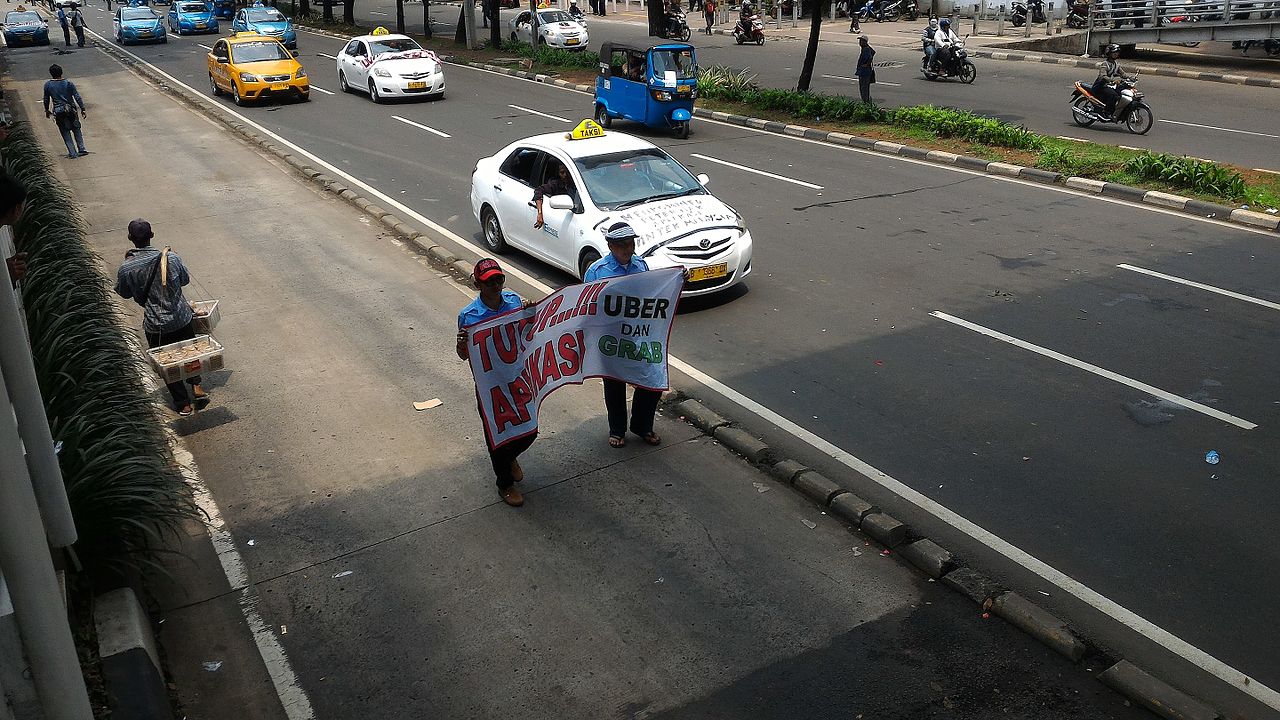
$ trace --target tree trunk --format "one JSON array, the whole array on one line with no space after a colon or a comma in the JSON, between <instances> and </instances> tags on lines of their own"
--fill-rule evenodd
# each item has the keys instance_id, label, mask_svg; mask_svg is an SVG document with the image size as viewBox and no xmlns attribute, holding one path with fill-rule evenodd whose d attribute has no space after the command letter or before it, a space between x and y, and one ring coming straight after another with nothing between
<instances>
[{"instance_id":1,"label":"tree trunk","mask_svg":"<svg viewBox=\"0 0 1280 720\"><path fill-rule=\"evenodd\" d=\"M322 19L331 23L334 19L333 12L333 8L331 0L323 0L323 4Z\"/></svg>"},{"instance_id":2,"label":"tree trunk","mask_svg":"<svg viewBox=\"0 0 1280 720\"><path fill-rule=\"evenodd\" d=\"M648 34L650 36L661 37L665 24L665 15L664 0L647 0L647 14L649 27Z\"/></svg>"},{"instance_id":3,"label":"tree trunk","mask_svg":"<svg viewBox=\"0 0 1280 720\"><path fill-rule=\"evenodd\" d=\"M423 0L424 14L424 37L430 40L433 36L431 25L430 10L430 0Z\"/></svg>"},{"instance_id":4,"label":"tree trunk","mask_svg":"<svg viewBox=\"0 0 1280 720\"><path fill-rule=\"evenodd\" d=\"M456 24L456 28L454 42L460 44L466 44L466 35L464 11L460 4L458 19Z\"/></svg>"},{"instance_id":5,"label":"tree trunk","mask_svg":"<svg viewBox=\"0 0 1280 720\"><path fill-rule=\"evenodd\" d=\"M397 33L401 34L405 34L406 30L405 25L404 7L403 0L396 0L396 13Z\"/></svg>"},{"instance_id":6,"label":"tree trunk","mask_svg":"<svg viewBox=\"0 0 1280 720\"><path fill-rule=\"evenodd\" d=\"M490 18L490 42L491 48L496 49L501 45L502 39L502 31L500 23L500 8L498 0L485 0L489 8Z\"/></svg>"},{"instance_id":7,"label":"tree trunk","mask_svg":"<svg viewBox=\"0 0 1280 720\"><path fill-rule=\"evenodd\" d=\"M345 0L343 8L343 22L348 25L355 25L354 14L354 0Z\"/></svg>"},{"instance_id":8,"label":"tree trunk","mask_svg":"<svg viewBox=\"0 0 1280 720\"><path fill-rule=\"evenodd\" d=\"M809 90L815 64L822 23L822 14L818 5L821 0L807 0L811 19L811 29L803 65L796 89L804 93Z\"/></svg>"},{"instance_id":9,"label":"tree trunk","mask_svg":"<svg viewBox=\"0 0 1280 720\"><path fill-rule=\"evenodd\" d=\"M298 0L296 7L296 12L300 17L309 18L311 14L310 4L310 0Z\"/></svg>"}]
</instances>

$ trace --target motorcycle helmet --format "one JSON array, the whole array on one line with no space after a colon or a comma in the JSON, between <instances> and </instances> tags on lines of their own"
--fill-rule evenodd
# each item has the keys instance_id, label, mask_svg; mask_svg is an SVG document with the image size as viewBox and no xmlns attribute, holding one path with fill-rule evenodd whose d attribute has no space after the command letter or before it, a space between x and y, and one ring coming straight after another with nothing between
<instances>
[{"instance_id":1,"label":"motorcycle helmet","mask_svg":"<svg viewBox=\"0 0 1280 720\"><path fill-rule=\"evenodd\" d=\"M949 18L943 18L940 22L940 27L944 30L949 29L950 25L950 21Z\"/></svg>"},{"instance_id":2,"label":"motorcycle helmet","mask_svg":"<svg viewBox=\"0 0 1280 720\"><path fill-rule=\"evenodd\" d=\"M1107 45L1104 50L1104 55L1110 56L1113 53L1120 53L1121 49L1118 44L1113 43Z\"/></svg>"}]
</instances>

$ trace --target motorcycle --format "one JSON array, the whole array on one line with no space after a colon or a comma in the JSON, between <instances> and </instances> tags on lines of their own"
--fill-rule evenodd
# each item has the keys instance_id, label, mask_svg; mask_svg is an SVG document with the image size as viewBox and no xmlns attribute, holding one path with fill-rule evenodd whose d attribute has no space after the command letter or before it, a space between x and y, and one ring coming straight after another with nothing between
<instances>
[{"instance_id":1,"label":"motorcycle","mask_svg":"<svg viewBox=\"0 0 1280 720\"><path fill-rule=\"evenodd\" d=\"M976 66L968 59L965 44L966 37L953 46L949 60L944 64L939 60L937 51L933 56L926 55L922 60L922 72L925 78L931 81L947 77L957 77L965 84L972 84L976 78Z\"/></svg>"},{"instance_id":2,"label":"motorcycle","mask_svg":"<svg viewBox=\"0 0 1280 720\"><path fill-rule=\"evenodd\" d=\"M1154 124L1154 114L1144 100L1144 95L1136 90L1137 76L1124 79L1117 84L1119 95L1114 112L1109 115L1106 111L1106 103L1092 94L1092 85L1077 81L1074 86L1070 101L1073 119L1080 127L1088 127L1096 122L1122 124L1133 134L1146 134Z\"/></svg>"},{"instance_id":3,"label":"motorcycle","mask_svg":"<svg viewBox=\"0 0 1280 720\"><path fill-rule=\"evenodd\" d=\"M743 21L741 18L733 29L733 35L737 44L741 45L749 41L754 42L758 45L762 46L765 41L763 22L758 14L753 14L747 20L750 24L749 28L744 27Z\"/></svg>"},{"instance_id":4,"label":"motorcycle","mask_svg":"<svg viewBox=\"0 0 1280 720\"><path fill-rule=\"evenodd\" d=\"M673 14L669 15L666 19L659 36L665 39L676 39L684 42L688 42L691 36L691 31L687 23L684 11L677 11Z\"/></svg>"},{"instance_id":5,"label":"motorcycle","mask_svg":"<svg viewBox=\"0 0 1280 720\"><path fill-rule=\"evenodd\" d=\"M917 20L919 16L919 9L918 0L899 0L898 5L898 12L899 16L904 16L913 21Z\"/></svg>"},{"instance_id":6,"label":"motorcycle","mask_svg":"<svg viewBox=\"0 0 1280 720\"><path fill-rule=\"evenodd\" d=\"M1043 0L1029 0L1025 2L1022 0L1015 0L1010 18L1011 22L1014 27L1022 27L1027 23L1029 10L1031 17L1032 24L1042 24L1046 22L1043 5Z\"/></svg>"},{"instance_id":7,"label":"motorcycle","mask_svg":"<svg viewBox=\"0 0 1280 720\"><path fill-rule=\"evenodd\" d=\"M1067 27L1072 28L1083 28L1087 26L1089 14L1089 3L1081 0L1072 3L1066 22Z\"/></svg>"}]
</instances>

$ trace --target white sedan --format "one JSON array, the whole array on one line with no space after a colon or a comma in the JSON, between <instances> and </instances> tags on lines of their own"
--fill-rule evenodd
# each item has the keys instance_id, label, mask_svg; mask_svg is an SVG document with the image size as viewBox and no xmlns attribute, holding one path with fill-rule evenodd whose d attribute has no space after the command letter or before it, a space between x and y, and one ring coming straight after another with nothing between
<instances>
[{"instance_id":1,"label":"white sedan","mask_svg":"<svg viewBox=\"0 0 1280 720\"><path fill-rule=\"evenodd\" d=\"M707 176L695 176L663 150L642 139L613 131L583 138L578 130L540 135L517 141L477 163L472 179L471 202L488 250L498 255L513 247L581 278L589 266L608 252L603 231L615 222L628 222L638 233L636 251L652 269L682 266L690 271L684 295L689 296L718 292L739 283L751 272L752 238L740 214L706 190ZM542 228L535 228L534 190L556 176L561 166L568 167L573 192L544 198Z\"/></svg>"},{"instance_id":2,"label":"white sedan","mask_svg":"<svg viewBox=\"0 0 1280 720\"><path fill-rule=\"evenodd\" d=\"M553 9L538 10L538 44L567 50L582 50L586 48L589 38L586 27L575 20L565 11ZM532 14L527 10L520 13L509 22L510 38L514 41L518 41L532 44Z\"/></svg>"},{"instance_id":3,"label":"white sedan","mask_svg":"<svg viewBox=\"0 0 1280 720\"><path fill-rule=\"evenodd\" d=\"M339 85L344 92L358 91L365 92L375 104L391 98L423 95L437 99L444 98L445 82L442 64L434 52L424 49L413 39L403 35L389 34L375 34L355 37L340 52L336 61Z\"/></svg>"}]
</instances>

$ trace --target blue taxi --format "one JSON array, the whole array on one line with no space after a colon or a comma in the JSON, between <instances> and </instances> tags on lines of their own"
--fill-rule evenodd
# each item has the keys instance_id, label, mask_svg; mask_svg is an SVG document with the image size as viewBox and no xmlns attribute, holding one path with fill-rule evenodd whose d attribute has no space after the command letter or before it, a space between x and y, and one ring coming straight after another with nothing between
<instances>
[{"instance_id":1,"label":"blue taxi","mask_svg":"<svg viewBox=\"0 0 1280 720\"><path fill-rule=\"evenodd\" d=\"M4 17L2 29L5 44L10 47L15 47L21 45L50 45L48 23L36 12L20 6L15 10L8 12Z\"/></svg>"},{"instance_id":2,"label":"blue taxi","mask_svg":"<svg viewBox=\"0 0 1280 720\"><path fill-rule=\"evenodd\" d=\"M112 20L113 31L116 42L122 45L133 43L150 42L167 43L168 38L160 16L149 7L136 4L117 8Z\"/></svg>"},{"instance_id":3,"label":"blue taxi","mask_svg":"<svg viewBox=\"0 0 1280 720\"><path fill-rule=\"evenodd\" d=\"M212 6L202 0L174 0L170 6L167 16L167 20L170 31L180 36L189 33L203 33L210 32L217 33L219 29L219 23L213 12Z\"/></svg>"},{"instance_id":4,"label":"blue taxi","mask_svg":"<svg viewBox=\"0 0 1280 720\"><path fill-rule=\"evenodd\" d=\"M232 32L239 32L250 31L280 40L289 50L297 50L297 36L291 21L275 8L265 6L260 0L251 7L241 9L236 13L232 25Z\"/></svg>"}]
</instances>

